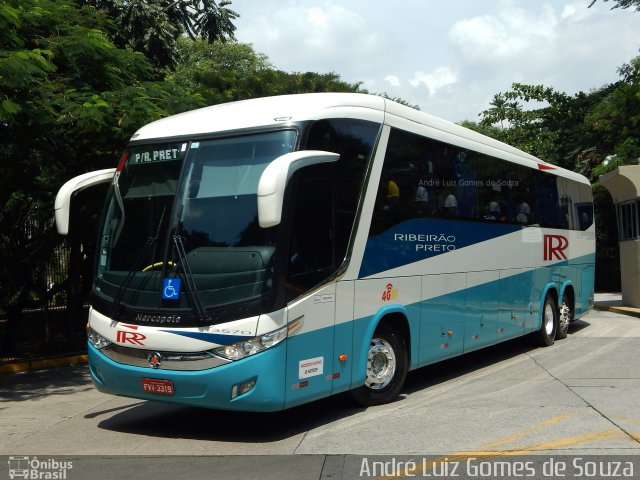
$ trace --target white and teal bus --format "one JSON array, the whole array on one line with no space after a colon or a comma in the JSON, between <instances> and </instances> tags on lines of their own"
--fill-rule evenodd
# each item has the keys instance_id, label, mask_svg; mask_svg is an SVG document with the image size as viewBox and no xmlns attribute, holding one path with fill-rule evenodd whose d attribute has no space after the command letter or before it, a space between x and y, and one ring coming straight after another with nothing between
<instances>
[{"instance_id":1,"label":"white and teal bus","mask_svg":"<svg viewBox=\"0 0 640 480\"><path fill-rule=\"evenodd\" d=\"M208 107L153 122L134 134L116 169L89 173L71 180L57 193L56 208L58 230L66 234L72 193L99 182L111 182L100 228L88 325L89 369L98 390L123 396L220 409L274 412L347 390L364 405L388 402L401 392L407 371L532 332L546 345L566 336L569 322L587 313L593 304L595 240L591 186L585 177L545 162L491 138L377 96L327 93L263 98Z\"/></svg>"}]
</instances>

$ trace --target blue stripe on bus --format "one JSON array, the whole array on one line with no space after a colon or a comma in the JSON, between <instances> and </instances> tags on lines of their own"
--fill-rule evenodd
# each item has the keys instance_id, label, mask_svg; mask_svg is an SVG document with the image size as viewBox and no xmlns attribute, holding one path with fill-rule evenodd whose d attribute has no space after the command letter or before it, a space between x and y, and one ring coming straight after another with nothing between
<instances>
[{"instance_id":1,"label":"blue stripe on bus","mask_svg":"<svg viewBox=\"0 0 640 480\"><path fill-rule=\"evenodd\" d=\"M182 336L220 345L230 345L234 343L252 338L251 336L228 335L189 331L173 330L161 330L164 332Z\"/></svg>"},{"instance_id":2,"label":"blue stripe on bus","mask_svg":"<svg viewBox=\"0 0 640 480\"><path fill-rule=\"evenodd\" d=\"M521 230L522 226L496 223L475 223L437 219L418 218L406 221L395 226L378 235L369 238L366 245L359 274L361 278L446 253Z\"/></svg>"},{"instance_id":3,"label":"blue stripe on bus","mask_svg":"<svg viewBox=\"0 0 640 480\"><path fill-rule=\"evenodd\" d=\"M593 285L595 254L587 255L545 267L525 269L520 273L410 304L396 306L404 310L411 329L411 369L429 364L539 330L541 323L541 313L545 295L549 288L555 288L561 301L565 288L571 286L574 290L576 319L588 312L592 305ZM371 316L354 319L354 353L353 378L356 386L364 380L366 349L369 339L386 310L394 310L394 305L388 305Z\"/></svg>"}]
</instances>

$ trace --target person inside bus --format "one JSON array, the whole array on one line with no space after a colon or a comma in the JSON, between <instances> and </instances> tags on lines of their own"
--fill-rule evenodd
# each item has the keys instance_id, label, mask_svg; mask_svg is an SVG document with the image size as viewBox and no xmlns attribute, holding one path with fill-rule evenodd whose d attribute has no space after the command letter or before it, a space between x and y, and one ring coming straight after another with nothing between
<instances>
[{"instance_id":1,"label":"person inside bus","mask_svg":"<svg viewBox=\"0 0 640 480\"><path fill-rule=\"evenodd\" d=\"M396 225L402 220L400 216L400 191L397 183L393 180L382 180L379 187L374 216L371 229L372 235L377 235Z\"/></svg>"},{"instance_id":2,"label":"person inside bus","mask_svg":"<svg viewBox=\"0 0 640 480\"><path fill-rule=\"evenodd\" d=\"M486 213L483 217L484 221L485 220L497 221L501 219L501 211L500 206L497 201L493 201L488 205Z\"/></svg>"},{"instance_id":3,"label":"person inside bus","mask_svg":"<svg viewBox=\"0 0 640 480\"><path fill-rule=\"evenodd\" d=\"M429 193L425 187L421 185L419 185L416 191L414 202L415 202L416 212L416 216L426 216L428 213Z\"/></svg>"},{"instance_id":4,"label":"person inside bus","mask_svg":"<svg viewBox=\"0 0 640 480\"><path fill-rule=\"evenodd\" d=\"M516 217L516 221L519 223L526 225L529 223L529 217L531 213L530 207L529 207L528 203L524 202L522 202L519 207L519 212Z\"/></svg>"},{"instance_id":5,"label":"person inside bus","mask_svg":"<svg viewBox=\"0 0 640 480\"><path fill-rule=\"evenodd\" d=\"M390 210L397 208L400 200L400 191L396 182L389 179L387 187L386 204L384 208Z\"/></svg>"},{"instance_id":6,"label":"person inside bus","mask_svg":"<svg viewBox=\"0 0 640 480\"><path fill-rule=\"evenodd\" d=\"M449 194L446 198L444 203L443 210L443 218L457 218L457 210L458 206L456 197L452 194Z\"/></svg>"}]
</instances>

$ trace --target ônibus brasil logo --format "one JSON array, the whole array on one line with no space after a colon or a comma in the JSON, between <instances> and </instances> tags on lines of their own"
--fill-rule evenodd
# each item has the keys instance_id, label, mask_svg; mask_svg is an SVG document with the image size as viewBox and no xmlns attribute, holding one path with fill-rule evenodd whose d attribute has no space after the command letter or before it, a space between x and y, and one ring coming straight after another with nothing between
<instances>
[{"instance_id":1,"label":"\u00f4nibus brasil logo","mask_svg":"<svg viewBox=\"0 0 640 480\"><path fill-rule=\"evenodd\" d=\"M67 471L73 468L73 461L62 461L50 458L41 460L36 457L31 458L27 456L9 456L8 460L9 470L9 478L13 479L17 478L63 480L67 479Z\"/></svg>"}]
</instances>

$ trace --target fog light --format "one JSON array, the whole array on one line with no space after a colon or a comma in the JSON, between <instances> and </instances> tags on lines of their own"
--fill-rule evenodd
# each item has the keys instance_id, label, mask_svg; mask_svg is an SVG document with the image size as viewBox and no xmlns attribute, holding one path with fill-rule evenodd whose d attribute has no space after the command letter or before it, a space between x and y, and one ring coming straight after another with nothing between
<instances>
[{"instance_id":1,"label":"fog light","mask_svg":"<svg viewBox=\"0 0 640 480\"><path fill-rule=\"evenodd\" d=\"M231 399L235 399L236 397L244 395L250 391L254 388L256 383L256 378L251 380L247 381L233 386L231 392Z\"/></svg>"}]
</instances>

